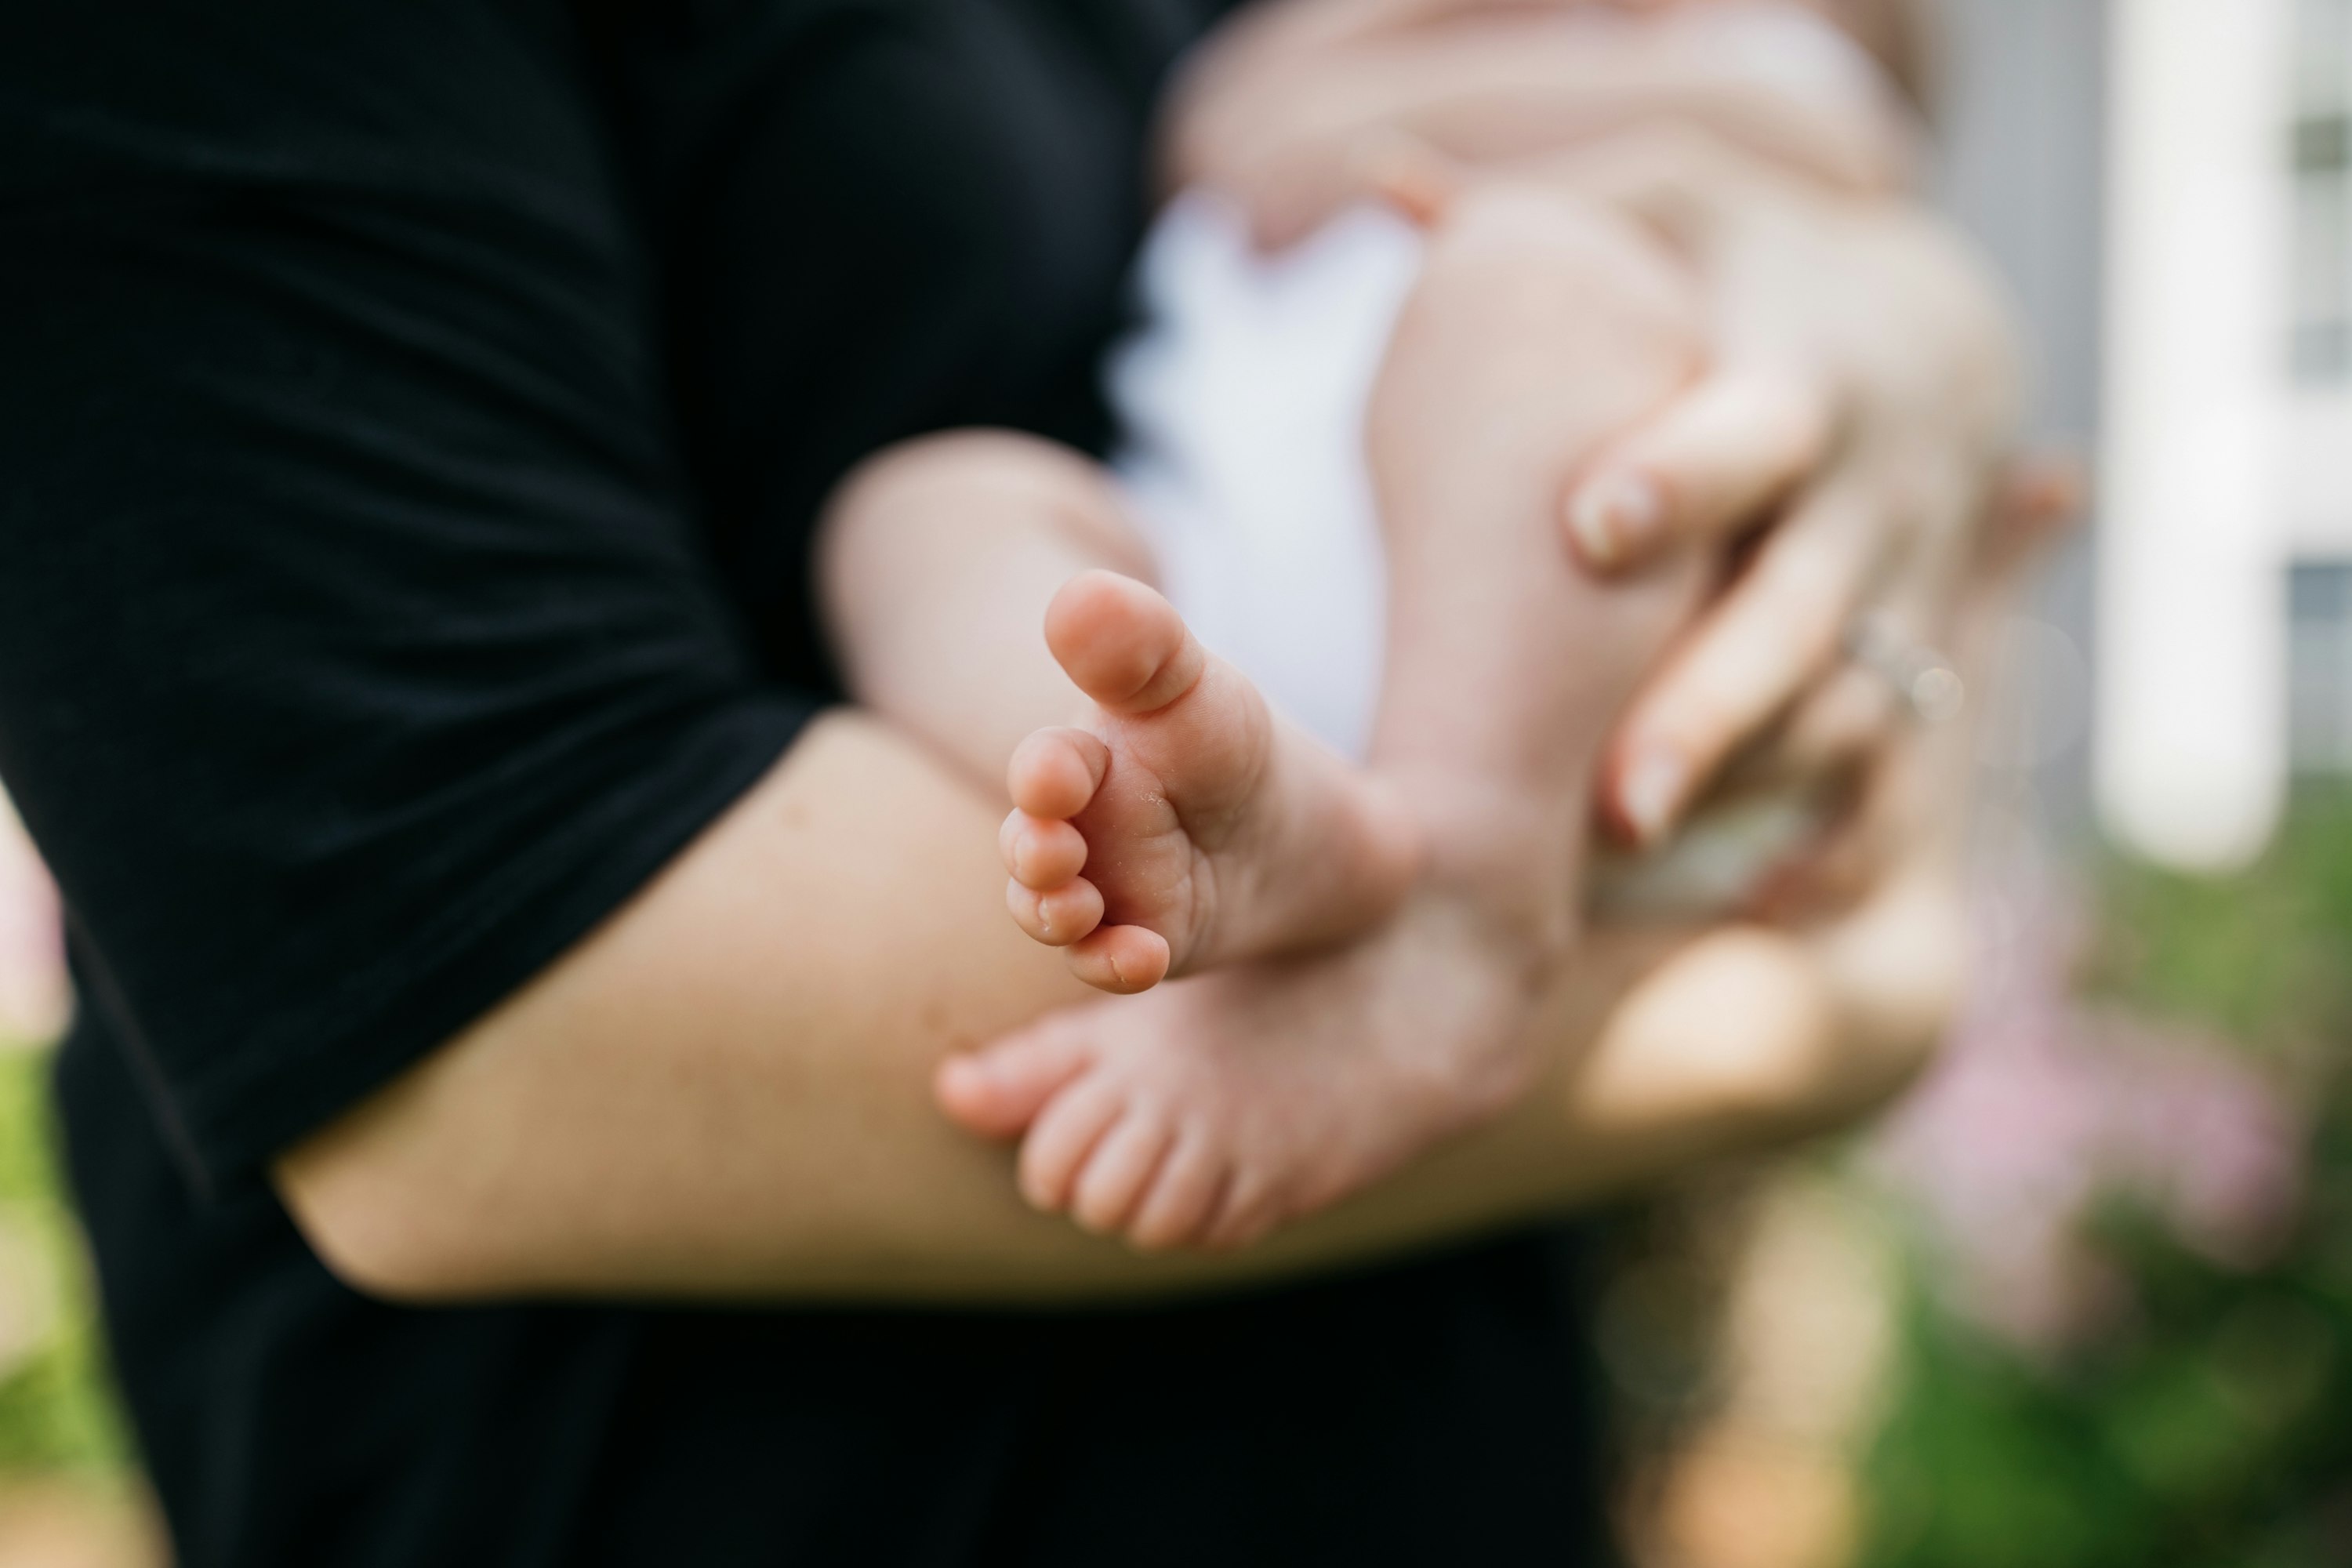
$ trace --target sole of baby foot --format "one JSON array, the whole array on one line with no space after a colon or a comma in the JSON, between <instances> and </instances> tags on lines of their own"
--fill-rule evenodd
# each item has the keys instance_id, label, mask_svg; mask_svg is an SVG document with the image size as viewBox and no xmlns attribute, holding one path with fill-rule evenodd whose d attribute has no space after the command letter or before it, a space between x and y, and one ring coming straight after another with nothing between
<instances>
[{"instance_id":1,"label":"sole of baby foot","mask_svg":"<svg viewBox=\"0 0 2352 1568\"><path fill-rule=\"evenodd\" d=\"M1361 1190L1441 1140L1496 1112L1526 1089L1537 1059L1521 1036L1529 994L1517 978L1476 958L1453 968L1423 931L1381 932L1344 952L1206 974L1136 1002L1065 1011L941 1068L938 1097L953 1120L992 1139L1025 1131L1017 1163L1021 1192L1032 1205L1146 1250L1236 1248Z\"/></svg>"},{"instance_id":2,"label":"sole of baby foot","mask_svg":"<svg viewBox=\"0 0 2352 1568\"><path fill-rule=\"evenodd\" d=\"M1017 749L1007 773L1014 808L1001 836L1012 915L1034 940L1066 949L1075 973L1093 986L1122 994L1146 989L1167 975L1339 940L1375 922L1402 898L1418 865L1415 823L1393 795L1274 711L1246 677L1203 648L1168 601L1144 584L1108 572L1088 572L1066 585L1048 610L1047 645L1096 710L1084 725L1036 731Z\"/></svg>"}]
</instances>

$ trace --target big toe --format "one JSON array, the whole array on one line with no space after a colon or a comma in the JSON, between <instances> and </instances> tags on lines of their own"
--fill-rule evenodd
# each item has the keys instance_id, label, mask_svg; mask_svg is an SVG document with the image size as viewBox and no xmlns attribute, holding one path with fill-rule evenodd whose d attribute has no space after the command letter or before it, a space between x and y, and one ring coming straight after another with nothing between
<instances>
[{"instance_id":1,"label":"big toe","mask_svg":"<svg viewBox=\"0 0 2352 1568\"><path fill-rule=\"evenodd\" d=\"M1146 584L1108 571L1095 570L1081 574L1064 585L1048 608L1045 628L1048 647L1075 682L1094 700L1114 712L1132 714L1154 711L1186 693L1199 679L1205 663L1205 653L1169 601Z\"/></svg>"},{"instance_id":2,"label":"big toe","mask_svg":"<svg viewBox=\"0 0 2352 1568\"><path fill-rule=\"evenodd\" d=\"M1086 1067L1090 1058L1084 1035L1064 1020L1050 1019L977 1050L951 1056L940 1064L934 1078L935 1099L950 1120L985 1138L1009 1138L1025 1131L1044 1107Z\"/></svg>"}]
</instances>

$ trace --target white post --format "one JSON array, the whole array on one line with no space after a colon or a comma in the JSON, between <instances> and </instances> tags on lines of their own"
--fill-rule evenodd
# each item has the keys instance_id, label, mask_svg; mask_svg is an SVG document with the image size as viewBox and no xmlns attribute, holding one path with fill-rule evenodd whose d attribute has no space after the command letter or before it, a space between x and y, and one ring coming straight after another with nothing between
<instances>
[{"instance_id":1,"label":"white post","mask_svg":"<svg viewBox=\"0 0 2352 1568\"><path fill-rule=\"evenodd\" d=\"M2275 822L2286 783L2281 425L2285 405L2290 0L2116 0L2111 119L2103 529L2100 550L2098 796L2108 826L2135 849L2177 866L2221 869L2258 852Z\"/></svg>"}]
</instances>

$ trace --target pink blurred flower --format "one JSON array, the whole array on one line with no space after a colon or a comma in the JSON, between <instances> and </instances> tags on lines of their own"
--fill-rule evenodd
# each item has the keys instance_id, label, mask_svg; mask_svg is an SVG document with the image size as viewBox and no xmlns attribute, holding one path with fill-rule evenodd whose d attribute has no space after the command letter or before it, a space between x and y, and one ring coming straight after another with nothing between
<instances>
[{"instance_id":1,"label":"pink blurred flower","mask_svg":"<svg viewBox=\"0 0 2352 1568\"><path fill-rule=\"evenodd\" d=\"M2026 1348L2053 1351L2129 1308L2126 1282L2086 1241L2085 1222L2103 1200L2127 1199L2159 1217L2183 1244L2223 1266L2252 1267L2283 1239L2301 1198L2301 1154L2307 1131L2283 1094L2225 1041L2082 1004L2070 994L2069 974L2081 928L2068 900L2041 875L2012 871L2000 896L1980 900L1978 981L1971 1005L1937 1069L1883 1132L1874 1154L1878 1166L1921 1211L1944 1264L1951 1303L1982 1326Z\"/></svg>"}]
</instances>

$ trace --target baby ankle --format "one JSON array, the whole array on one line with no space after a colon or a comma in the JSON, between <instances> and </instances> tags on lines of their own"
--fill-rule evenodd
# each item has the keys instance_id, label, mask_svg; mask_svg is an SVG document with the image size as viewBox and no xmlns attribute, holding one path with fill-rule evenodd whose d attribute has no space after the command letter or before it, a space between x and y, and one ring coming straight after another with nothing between
<instances>
[{"instance_id":1,"label":"baby ankle","mask_svg":"<svg viewBox=\"0 0 2352 1568\"><path fill-rule=\"evenodd\" d=\"M1579 935L1579 864L1583 836L1583 812L1556 800L1543 802L1501 791L1450 792L1421 798L1424 884L1475 914L1484 939L1512 962L1546 979L1568 960Z\"/></svg>"}]
</instances>

